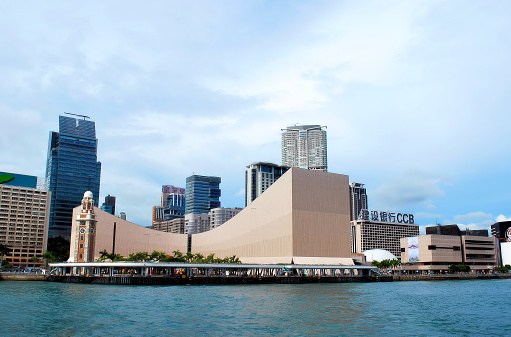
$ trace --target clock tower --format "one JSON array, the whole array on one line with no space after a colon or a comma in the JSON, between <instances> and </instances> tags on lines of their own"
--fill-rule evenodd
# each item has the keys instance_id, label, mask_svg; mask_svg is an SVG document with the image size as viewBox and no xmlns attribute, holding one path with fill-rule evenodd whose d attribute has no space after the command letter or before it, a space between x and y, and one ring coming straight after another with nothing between
<instances>
[{"instance_id":1,"label":"clock tower","mask_svg":"<svg viewBox=\"0 0 511 337\"><path fill-rule=\"evenodd\" d=\"M92 192L88 191L84 193L81 205L81 209L75 220L76 221L75 240L76 244L75 247L74 258L75 262L94 262L95 228L96 230L96 216L94 213L94 201Z\"/></svg>"}]
</instances>

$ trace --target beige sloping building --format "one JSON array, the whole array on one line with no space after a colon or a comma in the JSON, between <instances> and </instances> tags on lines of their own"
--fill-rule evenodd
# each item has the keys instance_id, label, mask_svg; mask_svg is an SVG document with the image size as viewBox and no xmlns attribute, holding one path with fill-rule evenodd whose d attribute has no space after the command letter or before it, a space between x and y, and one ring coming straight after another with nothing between
<instances>
[{"instance_id":1,"label":"beige sloping building","mask_svg":"<svg viewBox=\"0 0 511 337\"><path fill-rule=\"evenodd\" d=\"M353 265L351 250L349 189L348 176L344 175L296 168L292 168L242 211L218 228L191 236L191 252L207 255L212 253L221 258L236 255L244 263L287 263L334 264ZM100 256L99 252L105 249L110 253L113 245L113 223L116 222L115 253L127 256L131 253L156 250L171 254L174 250L187 251L187 235L162 232L142 227L115 217L94 207L97 219L96 232L95 259ZM80 207L74 209L74 219L77 217ZM75 242L71 241L71 251L73 251ZM77 230L74 222L72 231Z\"/></svg>"},{"instance_id":2,"label":"beige sloping building","mask_svg":"<svg viewBox=\"0 0 511 337\"><path fill-rule=\"evenodd\" d=\"M241 212L218 228L208 232L192 235L192 252L206 255L212 253L219 257L236 255L245 263L300 263L303 257L312 258L319 263L322 263L320 258L331 258L322 260L326 263L337 263L352 264L351 253L349 190L348 176L344 175L296 168L292 168Z\"/></svg>"},{"instance_id":3,"label":"beige sloping building","mask_svg":"<svg viewBox=\"0 0 511 337\"><path fill-rule=\"evenodd\" d=\"M155 230L143 227L117 217L94 206L94 213L96 217L95 239L94 252L94 260L99 258L103 249L112 254L115 245L115 254L119 254L125 257L132 253L160 251L169 254L176 250L183 252L187 252L187 235L170 233ZM72 235L70 246L70 258L69 262L74 262L74 253L77 248L77 244L76 235ZM73 219L77 219L81 210L81 205L73 209ZM72 224L71 232L76 233L79 227L76 220ZM115 225L115 244L114 241L114 223Z\"/></svg>"}]
</instances>

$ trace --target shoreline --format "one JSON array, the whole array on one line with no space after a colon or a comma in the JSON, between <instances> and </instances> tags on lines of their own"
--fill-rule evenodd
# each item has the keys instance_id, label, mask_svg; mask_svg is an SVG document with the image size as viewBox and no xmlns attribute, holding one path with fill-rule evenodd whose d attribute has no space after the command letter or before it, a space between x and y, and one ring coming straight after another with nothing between
<instances>
[{"instance_id":1,"label":"shoreline","mask_svg":"<svg viewBox=\"0 0 511 337\"><path fill-rule=\"evenodd\" d=\"M310 277L296 276L260 277L212 276L206 277L202 276L186 277L163 277L157 276L147 277L126 275L112 276L113 277L103 276L99 277L95 276L90 277L84 276L63 276L36 274L18 274L0 273L0 281L39 281L69 283L104 284L125 285L226 285L249 284L295 284L318 283L361 283L384 282L419 281L473 280L511 279L511 274L452 274L430 275L403 275L343 277L315 276Z\"/></svg>"}]
</instances>

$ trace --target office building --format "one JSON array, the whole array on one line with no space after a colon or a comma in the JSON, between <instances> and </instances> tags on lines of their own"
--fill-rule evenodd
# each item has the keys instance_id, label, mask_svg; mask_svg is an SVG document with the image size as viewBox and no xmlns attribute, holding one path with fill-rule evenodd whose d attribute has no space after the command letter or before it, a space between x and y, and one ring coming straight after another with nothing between
<instances>
[{"instance_id":1,"label":"office building","mask_svg":"<svg viewBox=\"0 0 511 337\"><path fill-rule=\"evenodd\" d=\"M301 125L299 126L292 126L282 129L282 166L295 167L314 170L327 171L327 142L325 126L315 125Z\"/></svg>"},{"instance_id":2,"label":"office building","mask_svg":"<svg viewBox=\"0 0 511 337\"><path fill-rule=\"evenodd\" d=\"M216 208L212 209L209 213L210 223L210 229L213 229L218 227L222 225L226 222L231 219L240 212L242 211L242 208L226 208L218 207L220 208Z\"/></svg>"},{"instance_id":3,"label":"office building","mask_svg":"<svg viewBox=\"0 0 511 337\"><path fill-rule=\"evenodd\" d=\"M247 206L259 196L286 172L290 168L270 163L258 162L247 166L245 181L246 183L246 192L245 205Z\"/></svg>"},{"instance_id":4,"label":"office building","mask_svg":"<svg viewBox=\"0 0 511 337\"><path fill-rule=\"evenodd\" d=\"M437 228L442 226L434 226L429 231L427 226L426 233L436 233L404 238L401 239L401 262L408 265L401 266L403 270L424 271L448 271L450 265L462 264L467 265L473 270L490 270L497 266L497 241L495 237L488 237L488 232L480 231L464 231L456 230L457 225L450 225L444 230Z\"/></svg>"},{"instance_id":5,"label":"office building","mask_svg":"<svg viewBox=\"0 0 511 337\"><path fill-rule=\"evenodd\" d=\"M64 116L59 116L59 132L50 132L46 171L46 184L51 194L51 199L49 223L49 237L55 237L60 235L67 239L71 236L72 213L73 208L81 204L82 197L85 191L91 191L94 196L94 204L99 205L99 198L101 163L97 161L97 142L94 122L90 120L85 116L81 119Z\"/></svg>"},{"instance_id":6,"label":"office building","mask_svg":"<svg viewBox=\"0 0 511 337\"><path fill-rule=\"evenodd\" d=\"M401 246L400 242L401 238L419 235L419 226L414 223L414 217L410 214L362 210L363 215L366 213L371 216L362 216L361 219L351 222L352 236L352 253L362 253L367 250L378 249L386 250L390 252L399 259L401 255Z\"/></svg>"},{"instance_id":7,"label":"office building","mask_svg":"<svg viewBox=\"0 0 511 337\"><path fill-rule=\"evenodd\" d=\"M186 178L186 191L185 210L185 214L207 214L212 208L216 208L221 206L220 200L221 192L220 188L221 178L213 176L207 176L193 175Z\"/></svg>"},{"instance_id":8,"label":"office building","mask_svg":"<svg viewBox=\"0 0 511 337\"><path fill-rule=\"evenodd\" d=\"M351 221L358 220L361 210L368 209L368 206L366 190L364 187L364 184L352 182L350 185L350 197L351 201L350 206Z\"/></svg>"},{"instance_id":9,"label":"office building","mask_svg":"<svg viewBox=\"0 0 511 337\"><path fill-rule=\"evenodd\" d=\"M116 198L117 197L108 195L108 196L105 197L105 201L100 208L100 209L113 215L115 215L115 210Z\"/></svg>"},{"instance_id":10,"label":"office building","mask_svg":"<svg viewBox=\"0 0 511 337\"><path fill-rule=\"evenodd\" d=\"M10 173L0 172L0 242L11 248L11 252L5 256L6 260L18 268L34 267L42 265L42 261L33 261L33 257L41 257L46 250L47 244L48 222L50 203L50 192L36 188L37 177Z\"/></svg>"}]
</instances>

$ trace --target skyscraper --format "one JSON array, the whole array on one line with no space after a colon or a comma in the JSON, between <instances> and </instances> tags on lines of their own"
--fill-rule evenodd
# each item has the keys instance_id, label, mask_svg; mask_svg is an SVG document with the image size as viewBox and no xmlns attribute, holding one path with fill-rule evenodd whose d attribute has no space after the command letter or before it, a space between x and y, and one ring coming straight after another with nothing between
<instances>
[{"instance_id":1,"label":"skyscraper","mask_svg":"<svg viewBox=\"0 0 511 337\"><path fill-rule=\"evenodd\" d=\"M55 237L61 235L69 240L71 234L72 214L73 208L80 205L84 192L89 191L93 192L94 203L98 206L100 183L101 163L97 161L97 142L95 128L95 122L88 120L90 118L84 115L82 119L64 116L59 116L59 132L50 132L46 171L46 185L51 194L49 225L49 237Z\"/></svg>"},{"instance_id":2,"label":"skyscraper","mask_svg":"<svg viewBox=\"0 0 511 337\"><path fill-rule=\"evenodd\" d=\"M302 125L298 126L292 126L282 129L282 166L297 167L314 170L327 171L327 143L325 126L315 125Z\"/></svg>"},{"instance_id":3,"label":"skyscraper","mask_svg":"<svg viewBox=\"0 0 511 337\"><path fill-rule=\"evenodd\" d=\"M116 201L116 197L114 196L107 195L105 198L105 202L101 205L100 209L109 213L113 215L115 215L115 209Z\"/></svg>"},{"instance_id":4,"label":"skyscraper","mask_svg":"<svg viewBox=\"0 0 511 337\"><path fill-rule=\"evenodd\" d=\"M364 209L368 209L368 206L366 190L363 186L364 184L352 182L350 185L350 209L351 221L357 220L361 210Z\"/></svg>"},{"instance_id":5,"label":"skyscraper","mask_svg":"<svg viewBox=\"0 0 511 337\"><path fill-rule=\"evenodd\" d=\"M253 201L286 172L290 167L280 166L275 164L269 163L258 162L247 166L246 175L246 200L245 207Z\"/></svg>"},{"instance_id":6,"label":"skyscraper","mask_svg":"<svg viewBox=\"0 0 511 337\"><path fill-rule=\"evenodd\" d=\"M221 205L219 199L221 195L221 191L219 186L221 182L221 177L207 176L193 175L186 178L186 191L185 210L185 214L201 214L208 213L213 208L220 207Z\"/></svg>"}]
</instances>

